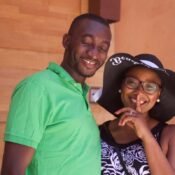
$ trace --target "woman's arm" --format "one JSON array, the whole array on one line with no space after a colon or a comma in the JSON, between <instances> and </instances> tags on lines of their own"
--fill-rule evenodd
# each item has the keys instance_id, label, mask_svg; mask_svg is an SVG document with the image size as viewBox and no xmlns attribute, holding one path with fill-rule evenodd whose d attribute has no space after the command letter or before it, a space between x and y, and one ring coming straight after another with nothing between
<instances>
[{"instance_id":1,"label":"woman's arm","mask_svg":"<svg viewBox=\"0 0 175 175\"><path fill-rule=\"evenodd\" d=\"M138 111L134 111L133 109L126 107L116 111L116 114L122 114L119 124L121 126L127 125L132 128L140 139L142 140L150 170L152 175L174 175L175 173L175 126L173 127L168 127L169 129L166 128L164 133L163 131L161 141L161 148L160 146L153 135L152 134L150 130L148 119L148 117L145 117L142 113ZM129 112L134 112L132 113Z\"/></svg>"},{"instance_id":2,"label":"woman's arm","mask_svg":"<svg viewBox=\"0 0 175 175\"><path fill-rule=\"evenodd\" d=\"M175 137L174 139L170 137L169 138L169 139L164 137L166 137L168 133L164 134L166 133L162 134L162 136L161 141L163 145L162 149L155 139L153 135L151 133L147 133L142 139L143 143L149 166L150 170L152 175L174 175L175 173L175 168L174 170L175 164ZM171 134L169 129L169 133L171 136L175 135L175 128L174 130L174 134L172 131Z\"/></svg>"}]
</instances>

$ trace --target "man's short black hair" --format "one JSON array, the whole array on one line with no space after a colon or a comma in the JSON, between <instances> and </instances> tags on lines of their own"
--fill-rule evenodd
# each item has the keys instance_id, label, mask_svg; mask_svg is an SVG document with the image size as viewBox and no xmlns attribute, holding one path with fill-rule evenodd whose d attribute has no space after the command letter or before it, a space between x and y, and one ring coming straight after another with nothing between
<instances>
[{"instance_id":1,"label":"man's short black hair","mask_svg":"<svg viewBox=\"0 0 175 175\"><path fill-rule=\"evenodd\" d=\"M109 28L110 28L108 21L104 18L100 16L90 13L84 13L86 14L82 14L78 16L75 18L74 19L71 24L68 32L69 35L74 28L80 21L84 19L88 19L96 21L102 24L103 24Z\"/></svg>"}]
</instances>

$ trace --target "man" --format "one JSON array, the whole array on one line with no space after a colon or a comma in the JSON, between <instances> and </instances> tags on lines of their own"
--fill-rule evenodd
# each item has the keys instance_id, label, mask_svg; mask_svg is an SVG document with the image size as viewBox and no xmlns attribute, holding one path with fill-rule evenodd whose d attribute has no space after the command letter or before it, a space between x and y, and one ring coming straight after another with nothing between
<instances>
[{"instance_id":1,"label":"man","mask_svg":"<svg viewBox=\"0 0 175 175\"><path fill-rule=\"evenodd\" d=\"M83 14L74 19L67 34L63 36L63 45L65 49L64 57L61 66L54 63L49 64L48 68L27 78L18 84L13 94L5 133L5 146L2 169L2 175L78 175L100 175L100 145L99 132L87 101L86 98L88 87L85 82L86 78L93 76L98 69L102 66L106 59L111 39L111 32L108 24L103 18L90 14Z\"/></svg>"}]
</instances>

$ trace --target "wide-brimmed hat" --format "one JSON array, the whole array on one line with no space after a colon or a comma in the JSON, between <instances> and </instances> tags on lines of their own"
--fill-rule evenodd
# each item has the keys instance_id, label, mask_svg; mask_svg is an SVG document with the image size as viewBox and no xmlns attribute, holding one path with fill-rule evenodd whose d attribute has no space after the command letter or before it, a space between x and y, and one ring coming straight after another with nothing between
<instances>
[{"instance_id":1,"label":"wide-brimmed hat","mask_svg":"<svg viewBox=\"0 0 175 175\"><path fill-rule=\"evenodd\" d=\"M121 87L121 85L124 73L130 68L134 66L143 66L150 69L154 70L159 76L162 82L163 87L162 88L160 98L160 102L155 104L155 106L151 109L150 114L150 116L158 120L163 122L167 121L172 118L175 114L175 72L172 71L164 68L162 64L159 59L155 56L151 54L142 54L135 56L135 57L129 54L125 53L118 53L111 56L106 63L104 71L103 82L103 86L102 93L100 97L97 102L103 107L115 116L114 112L119 109L123 107L123 105L121 99L121 94L118 92Z\"/></svg>"}]
</instances>

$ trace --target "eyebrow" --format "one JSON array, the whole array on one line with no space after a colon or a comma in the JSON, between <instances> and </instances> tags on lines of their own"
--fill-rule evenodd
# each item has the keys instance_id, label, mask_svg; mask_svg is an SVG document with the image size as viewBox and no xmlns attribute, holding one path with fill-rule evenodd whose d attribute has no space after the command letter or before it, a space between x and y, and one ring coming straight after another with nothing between
<instances>
[{"instance_id":1,"label":"eyebrow","mask_svg":"<svg viewBox=\"0 0 175 175\"><path fill-rule=\"evenodd\" d=\"M125 75L124 79L127 78L133 78L139 81L139 82L143 82L154 83L161 87L162 87L162 82L160 80L160 83L156 81L152 80L148 80L144 81L141 80L136 77L129 75Z\"/></svg>"}]
</instances>

